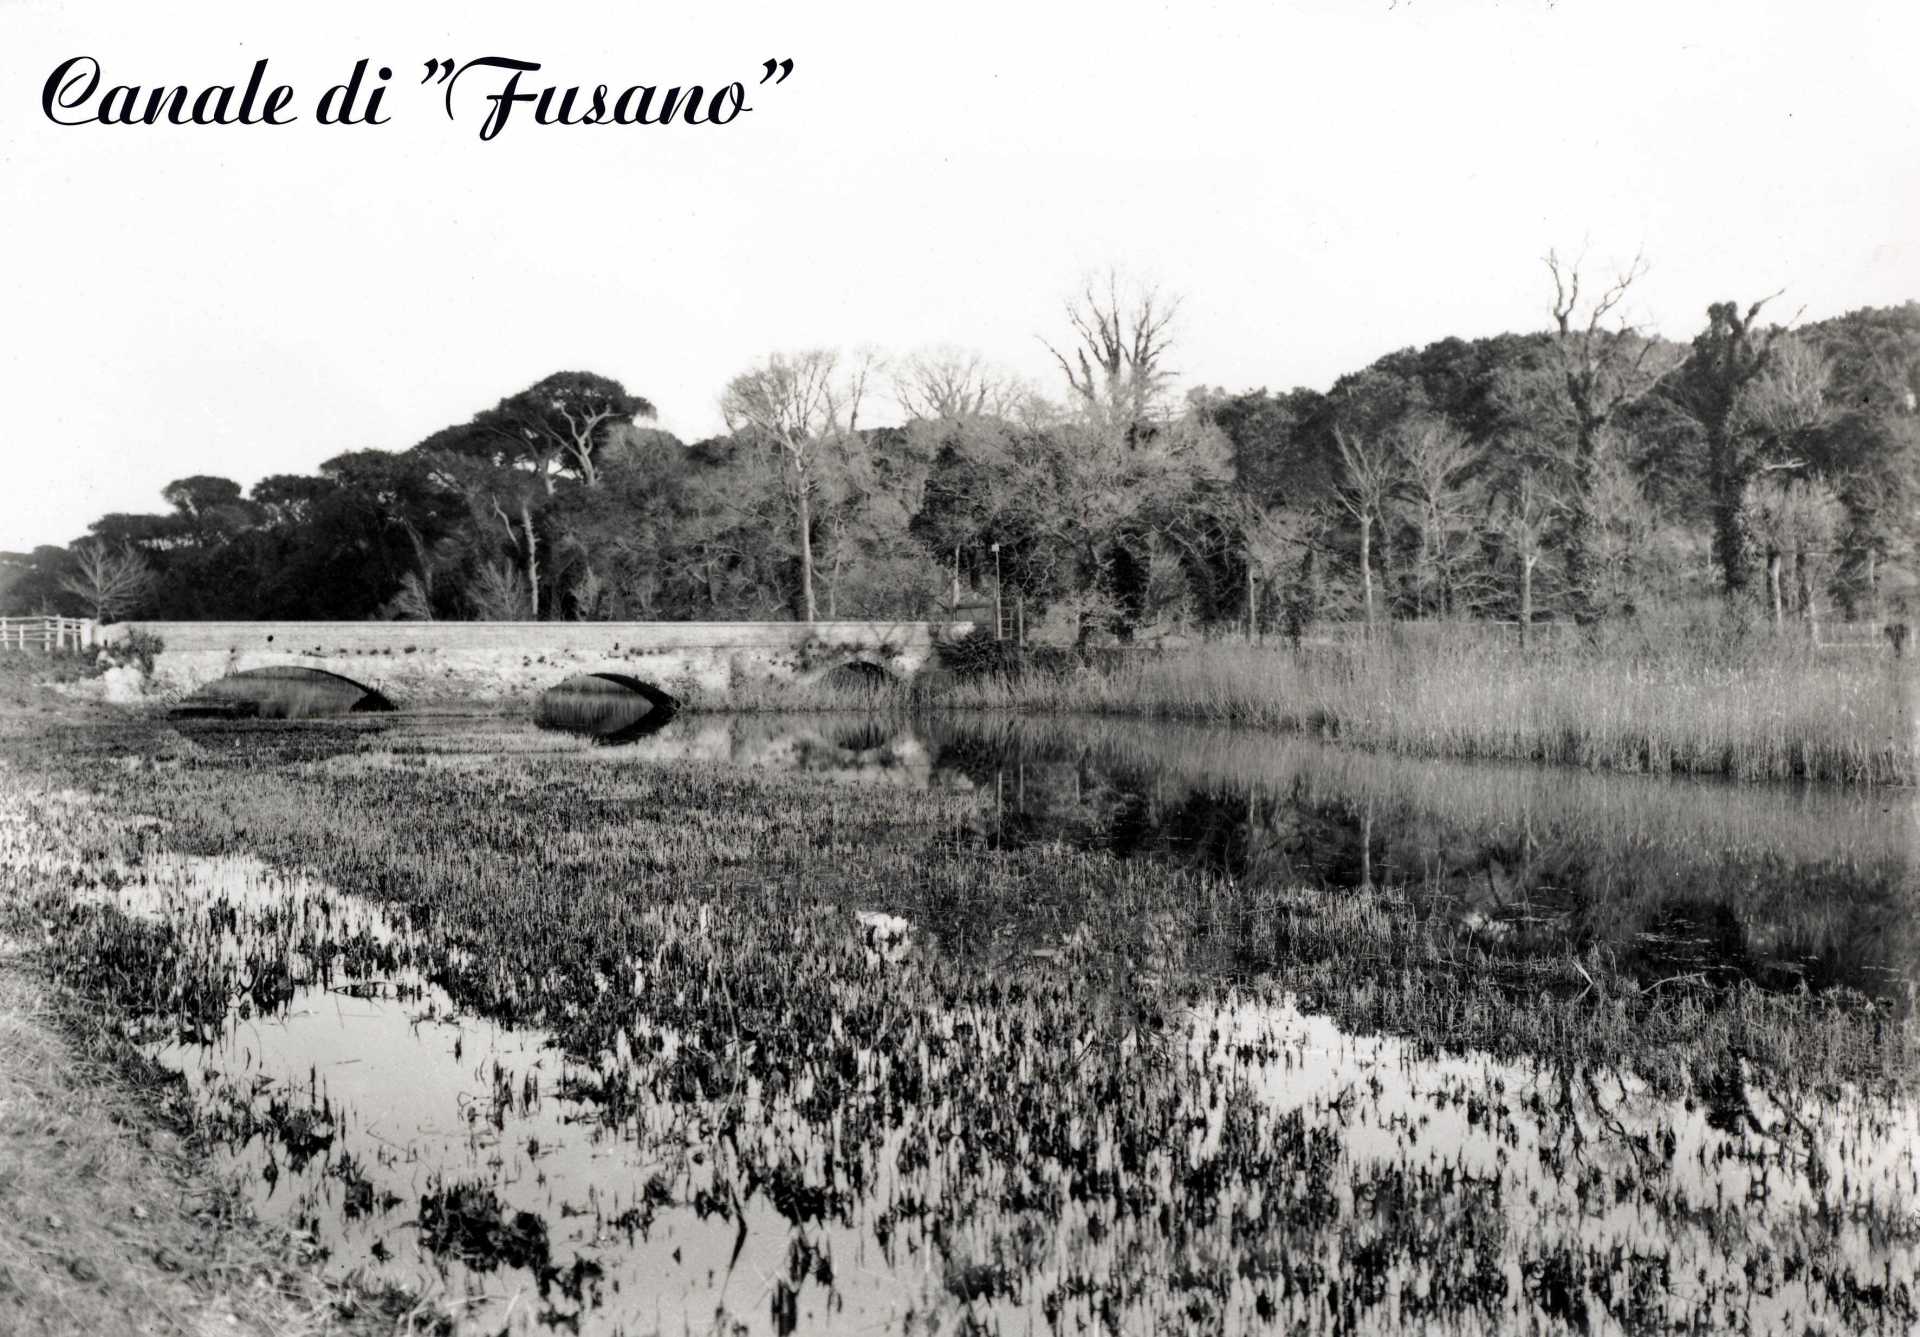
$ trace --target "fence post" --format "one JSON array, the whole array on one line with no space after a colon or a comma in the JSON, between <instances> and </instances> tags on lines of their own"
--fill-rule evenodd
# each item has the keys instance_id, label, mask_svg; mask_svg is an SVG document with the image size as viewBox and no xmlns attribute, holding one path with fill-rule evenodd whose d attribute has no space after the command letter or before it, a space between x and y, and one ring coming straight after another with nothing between
<instances>
[{"instance_id":1,"label":"fence post","mask_svg":"<svg viewBox=\"0 0 1920 1337\"><path fill-rule=\"evenodd\" d=\"M1908 738L1908 775L1904 778L1911 784L1920 779L1920 712L1916 711L1916 679L1920 679L1920 656L1911 664L1907 663L1903 645L1896 643L1892 663L1900 695L1899 704L1907 726ZM1920 842L1920 827L1916 827L1916 842Z\"/></svg>"}]
</instances>

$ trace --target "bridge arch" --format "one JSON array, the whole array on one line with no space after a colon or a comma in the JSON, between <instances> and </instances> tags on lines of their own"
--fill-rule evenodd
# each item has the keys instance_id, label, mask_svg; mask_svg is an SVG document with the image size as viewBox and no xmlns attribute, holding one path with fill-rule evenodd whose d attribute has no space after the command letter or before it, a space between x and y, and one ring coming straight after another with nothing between
<instances>
[{"instance_id":1,"label":"bridge arch","mask_svg":"<svg viewBox=\"0 0 1920 1337\"><path fill-rule=\"evenodd\" d=\"M328 670L298 665L272 665L233 672L204 685L168 712L175 718L213 717L279 719L327 718L351 714L393 712L397 707L382 691Z\"/></svg>"},{"instance_id":2,"label":"bridge arch","mask_svg":"<svg viewBox=\"0 0 1920 1337\"><path fill-rule=\"evenodd\" d=\"M676 697L649 682L629 674L614 672L594 672L572 675L542 692L537 705L536 722L542 727L589 735L604 743L630 742L658 731L677 713L680 704Z\"/></svg>"},{"instance_id":3,"label":"bridge arch","mask_svg":"<svg viewBox=\"0 0 1920 1337\"><path fill-rule=\"evenodd\" d=\"M570 682L580 678L598 679L638 694L647 700L652 707L671 711L678 710L681 704L677 698L653 684L629 674L606 671L597 671L589 674L576 675Z\"/></svg>"},{"instance_id":4,"label":"bridge arch","mask_svg":"<svg viewBox=\"0 0 1920 1337\"><path fill-rule=\"evenodd\" d=\"M821 672L814 681L840 690L876 692L883 690L898 680L896 672L876 656L854 655Z\"/></svg>"}]
</instances>

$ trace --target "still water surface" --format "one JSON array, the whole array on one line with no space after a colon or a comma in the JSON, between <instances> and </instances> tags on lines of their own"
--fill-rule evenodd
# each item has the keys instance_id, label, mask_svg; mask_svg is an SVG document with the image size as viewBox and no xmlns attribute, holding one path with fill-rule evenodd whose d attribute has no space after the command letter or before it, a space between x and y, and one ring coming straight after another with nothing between
<instances>
[{"instance_id":1,"label":"still water surface","mask_svg":"<svg viewBox=\"0 0 1920 1337\"><path fill-rule=\"evenodd\" d=\"M816 775L824 783L962 789L979 795L979 837L992 848L1054 843L1198 867L1240 878L1339 889L1398 887L1488 938L1608 946L1644 982L1694 975L1711 984L1745 976L1773 989L1851 987L1909 1011L1920 961L1920 902L1915 891L1920 812L1908 791L1760 785L1372 756L1298 737L1174 723L1030 721L1016 718L728 717L680 716L621 748L637 760L695 760Z\"/></svg>"}]
</instances>

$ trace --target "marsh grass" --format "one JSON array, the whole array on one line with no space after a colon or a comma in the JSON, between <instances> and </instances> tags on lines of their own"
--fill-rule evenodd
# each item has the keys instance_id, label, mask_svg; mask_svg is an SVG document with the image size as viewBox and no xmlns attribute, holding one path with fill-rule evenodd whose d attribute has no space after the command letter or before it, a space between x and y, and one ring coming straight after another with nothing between
<instances>
[{"instance_id":1,"label":"marsh grass","mask_svg":"<svg viewBox=\"0 0 1920 1337\"><path fill-rule=\"evenodd\" d=\"M1375 639L1300 648L1218 641L1185 649L1130 655L1065 672L984 675L954 682L935 696L941 707L1189 719L1311 732L1370 750L1426 757L1493 758L1637 772L1715 775L1744 780L1815 779L1880 785L1913 782L1913 684L1908 664L1881 650L1829 650L1708 620L1691 626L1652 631L1614 630L1589 637L1569 630L1527 651L1480 634L1379 634Z\"/></svg>"},{"instance_id":2,"label":"marsh grass","mask_svg":"<svg viewBox=\"0 0 1920 1337\"><path fill-rule=\"evenodd\" d=\"M925 679L881 681L867 676L840 676L829 674L804 680L749 679L732 684L723 696L705 693L696 688L686 694L692 709L757 714L821 711L851 713L882 711L904 712L937 701L945 680L937 671Z\"/></svg>"}]
</instances>

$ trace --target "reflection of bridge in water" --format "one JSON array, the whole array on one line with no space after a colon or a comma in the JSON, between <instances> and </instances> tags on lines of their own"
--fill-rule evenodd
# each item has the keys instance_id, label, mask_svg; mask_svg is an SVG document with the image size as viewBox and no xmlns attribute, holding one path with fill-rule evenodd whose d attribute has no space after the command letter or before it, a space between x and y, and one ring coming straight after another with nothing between
<instances>
[{"instance_id":1,"label":"reflection of bridge in water","mask_svg":"<svg viewBox=\"0 0 1920 1337\"><path fill-rule=\"evenodd\" d=\"M791 716L684 714L661 720L655 728L633 734L621 755L652 762L702 762L762 771L801 774L833 782L883 785L910 789L945 788L971 789L971 782L957 771L936 769L933 745L905 719L825 713L801 717Z\"/></svg>"}]
</instances>

